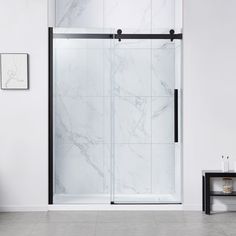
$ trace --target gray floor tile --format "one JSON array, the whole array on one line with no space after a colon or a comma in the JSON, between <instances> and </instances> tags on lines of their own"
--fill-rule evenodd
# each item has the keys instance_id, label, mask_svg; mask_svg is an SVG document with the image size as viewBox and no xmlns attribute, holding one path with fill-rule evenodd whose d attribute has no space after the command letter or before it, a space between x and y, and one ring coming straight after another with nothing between
<instances>
[{"instance_id":1,"label":"gray floor tile","mask_svg":"<svg viewBox=\"0 0 236 236\"><path fill-rule=\"evenodd\" d=\"M69 225L68 230L66 235L69 236L94 236L95 234L96 224L92 223L73 223Z\"/></svg>"},{"instance_id":2,"label":"gray floor tile","mask_svg":"<svg viewBox=\"0 0 236 236\"><path fill-rule=\"evenodd\" d=\"M65 236L67 231L68 231L68 223L56 223L52 222L50 223L39 223L36 225L35 226L30 235L31 236Z\"/></svg>"},{"instance_id":3,"label":"gray floor tile","mask_svg":"<svg viewBox=\"0 0 236 236\"><path fill-rule=\"evenodd\" d=\"M71 222L69 223L78 222L85 222L89 223L96 222L97 218L97 212L95 211L51 211L53 212L48 212L43 218L43 222Z\"/></svg>"},{"instance_id":4,"label":"gray floor tile","mask_svg":"<svg viewBox=\"0 0 236 236\"><path fill-rule=\"evenodd\" d=\"M218 226L218 225L210 223L202 224L204 223L159 223L161 224L157 224L157 231L159 236L167 236L171 235L180 236L190 236L188 235L195 236L225 236L224 232Z\"/></svg>"},{"instance_id":5,"label":"gray floor tile","mask_svg":"<svg viewBox=\"0 0 236 236\"><path fill-rule=\"evenodd\" d=\"M232 213L228 212L223 214L221 213L213 214L209 216L202 212L198 211L159 211L161 212L155 211L154 214L155 221L158 223L210 223L219 222L217 223L224 222L236 222L236 213Z\"/></svg>"},{"instance_id":6,"label":"gray floor tile","mask_svg":"<svg viewBox=\"0 0 236 236\"><path fill-rule=\"evenodd\" d=\"M10 223L8 224L0 224L0 235L3 236L30 236L30 235L33 230L35 226L35 223Z\"/></svg>"},{"instance_id":7,"label":"gray floor tile","mask_svg":"<svg viewBox=\"0 0 236 236\"><path fill-rule=\"evenodd\" d=\"M221 223L219 226L222 231L228 236L235 236L236 234L236 221L233 223Z\"/></svg>"},{"instance_id":8,"label":"gray floor tile","mask_svg":"<svg viewBox=\"0 0 236 236\"><path fill-rule=\"evenodd\" d=\"M133 230L127 229L127 227L123 225L119 225L121 224L119 222L117 226L113 225L113 226L108 225L111 223L106 223L105 225L101 225L97 227L96 226L96 231L95 235L98 236L133 236Z\"/></svg>"},{"instance_id":9,"label":"gray floor tile","mask_svg":"<svg viewBox=\"0 0 236 236\"><path fill-rule=\"evenodd\" d=\"M144 223L140 223L134 224L135 223L129 224L128 229L129 230L132 232L132 235L140 235L151 236L158 235L158 229L157 225L151 223L147 223L143 222Z\"/></svg>"},{"instance_id":10,"label":"gray floor tile","mask_svg":"<svg viewBox=\"0 0 236 236\"><path fill-rule=\"evenodd\" d=\"M180 211L155 211L154 214L155 222L160 223L170 223L168 222L175 223L181 223L185 221L184 217L184 213Z\"/></svg>"},{"instance_id":11,"label":"gray floor tile","mask_svg":"<svg viewBox=\"0 0 236 236\"><path fill-rule=\"evenodd\" d=\"M102 212L98 212L98 216L97 221L100 222L130 222L128 223L137 222L155 222L155 219L154 214L152 211L146 212L148 211L100 211Z\"/></svg>"},{"instance_id":12,"label":"gray floor tile","mask_svg":"<svg viewBox=\"0 0 236 236\"><path fill-rule=\"evenodd\" d=\"M30 236L94 236L95 234L95 223L83 223L55 222L51 222L49 223L40 223L35 226Z\"/></svg>"},{"instance_id":13,"label":"gray floor tile","mask_svg":"<svg viewBox=\"0 0 236 236\"><path fill-rule=\"evenodd\" d=\"M102 223L97 223L96 226L96 231L102 231L106 230L111 231L115 231L120 229L124 230L122 229L126 229L128 228L126 223L124 222L120 223L122 222L108 222L104 223L104 222Z\"/></svg>"},{"instance_id":14,"label":"gray floor tile","mask_svg":"<svg viewBox=\"0 0 236 236\"><path fill-rule=\"evenodd\" d=\"M203 214L202 220L203 218L204 222L215 223L236 223L236 212L216 212L218 213L214 213L210 215L207 215Z\"/></svg>"},{"instance_id":15,"label":"gray floor tile","mask_svg":"<svg viewBox=\"0 0 236 236\"><path fill-rule=\"evenodd\" d=\"M12 213L0 213L0 236L62 236L107 236L105 235L114 236L186 236L236 236L236 213L231 212L214 214L207 216L201 212L177 211L98 211L54 211L52 212L34 212Z\"/></svg>"},{"instance_id":16,"label":"gray floor tile","mask_svg":"<svg viewBox=\"0 0 236 236\"><path fill-rule=\"evenodd\" d=\"M32 223L39 222L43 217L43 215L47 212L14 212L16 213L10 212L12 213L0 213L0 224L3 223Z\"/></svg>"},{"instance_id":17,"label":"gray floor tile","mask_svg":"<svg viewBox=\"0 0 236 236\"><path fill-rule=\"evenodd\" d=\"M130 212L126 212L125 217L127 222L132 223L132 222L139 223L147 222L148 223L155 223L155 216L154 212L150 211L128 211Z\"/></svg>"},{"instance_id":18,"label":"gray floor tile","mask_svg":"<svg viewBox=\"0 0 236 236\"><path fill-rule=\"evenodd\" d=\"M3 212L1 213L0 214L0 224L6 223L10 223L8 222L12 223L13 222L13 218L15 213L9 213Z\"/></svg>"},{"instance_id":19,"label":"gray floor tile","mask_svg":"<svg viewBox=\"0 0 236 236\"><path fill-rule=\"evenodd\" d=\"M121 235L121 236L126 235L134 235L142 233L146 233L144 234L147 236L155 235L152 233L158 232L154 229L158 228L156 226L156 224L145 222L137 222L131 221L133 222L117 222L101 223L97 223L96 228L96 235Z\"/></svg>"},{"instance_id":20,"label":"gray floor tile","mask_svg":"<svg viewBox=\"0 0 236 236\"><path fill-rule=\"evenodd\" d=\"M97 222L100 223L105 222L103 223L115 222L119 222L121 223L126 221L125 217L123 216L127 213L123 211L99 211L97 215Z\"/></svg>"}]
</instances>

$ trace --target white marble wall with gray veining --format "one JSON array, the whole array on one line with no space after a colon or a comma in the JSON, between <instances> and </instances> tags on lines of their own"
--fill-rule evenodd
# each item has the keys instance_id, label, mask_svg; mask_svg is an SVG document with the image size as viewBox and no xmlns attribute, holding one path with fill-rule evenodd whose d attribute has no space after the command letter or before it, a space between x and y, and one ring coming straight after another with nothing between
<instances>
[{"instance_id":1,"label":"white marble wall with gray veining","mask_svg":"<svg viewBox=\"0 0 236 236\"><path fill-rule=\"evenodd\" d=\"M55 138L54 152L55 164L55 193L60 194L79 195L84 196L104 194L108 194L109 188L110 172L109 174L110 164L110 119L110 88L109 68L110 64L108 55L110 44L101 40L92 41L82 40L72 44L69 40L54 40L54 101L55 107L54 111L55 123L54 128Z\"/></svg>"},{"instance_id":2,"label":"white marble wall with gray veining","mask_svg":"<svg viewBox=\"0 0 236 236\"><path fill-rule=\"evenodd\" d=\"M182 4L176 0L104 0L56 0L56 27L62 27L103 28L119 28L136 31L143 31L147 32L153 29L167 28L167 29L176 27L175 22L178 22L178 28L179 26L179 20L176 19L181 17L181 13L177 5Z\"/></svg>"},{"instance_id":3,"label":"white marble wall with gray veining","mask_svg":"<svg viewBox=\"0 0 236 236\"><path fill-rule=\"evenodd\" d=\"M173 142L173 105L173 91L176 85L176 73L180 73L176 44L166 40L123 40L119 42L115 40L91 40L82 39L76 40L58 39L54 45L54 81L55 123L54 127L55 137L55 194L86 196L109 196L112 179L114 186L115 200L125 200L125 196L133 196L137 195L148 196L162 194L175 194L176 188L175 146ZM136 32L145 33L168 32L168 29L175 27L176 12L174 0L56 0L56 18L57 26L64 27L98 28L100 30L104 28L111 28L111 32L118 28L122 28L124 32ZM114 156L111 156L111 134L113 138ZM111 169L111 161L113 157L113 169ZM104 201L110 201L109 197Z\"/></svg>"}]
</instances>

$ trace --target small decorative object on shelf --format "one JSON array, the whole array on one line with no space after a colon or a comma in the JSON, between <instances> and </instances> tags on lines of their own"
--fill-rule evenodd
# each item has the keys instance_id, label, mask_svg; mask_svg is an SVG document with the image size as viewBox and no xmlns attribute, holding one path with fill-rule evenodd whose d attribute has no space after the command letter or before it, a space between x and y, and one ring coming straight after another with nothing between
<instances>
[{"instance_id":1,"label":"small decorative object on shelf","mask_svg":"<svg viewBox=\"0 0 236 236\"><path fill-rule=\"evenodd\" d=\"M229 172L229 156L228 156L225 158L222 154L222 160L221 164L222 172Z\"/></svg>"},{"instance_id":2,"label":"small decorative object on shelf","mask_svg":"<svg viewBox=\"0 0 236 236\"><path fill-rule=\"evenodd\" d=\"M226 177L224 177L223 180L223 193L227 194L231 194L233 191L233 182L232 178Z\"/></svg>"}]
</instances>

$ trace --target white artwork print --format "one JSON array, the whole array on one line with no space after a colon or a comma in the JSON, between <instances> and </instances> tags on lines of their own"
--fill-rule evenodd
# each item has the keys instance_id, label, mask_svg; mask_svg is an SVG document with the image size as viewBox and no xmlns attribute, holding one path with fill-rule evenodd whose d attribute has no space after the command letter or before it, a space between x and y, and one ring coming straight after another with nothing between
<instances>
[{"instance_id":1,"label":"white artwork print","mask_svg":"<svg viewBox=\"0 0 236 236\"><path fill-rule=\"evenodd\" d=\"M28 89L28 55L26 54L1 54L1 79L2 89Z\"/></svg>"}]
</instances>

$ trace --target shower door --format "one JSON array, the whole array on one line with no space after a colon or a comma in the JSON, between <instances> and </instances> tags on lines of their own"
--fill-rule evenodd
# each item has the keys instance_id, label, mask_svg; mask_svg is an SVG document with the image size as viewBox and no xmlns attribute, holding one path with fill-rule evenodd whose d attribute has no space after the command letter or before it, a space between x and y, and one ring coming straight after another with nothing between
<instances>
[{"instance_id":1,"label":"shower door","mask_svg":"<svg viewBox=\"0 0 236 236\"><path fill-rule=\"evenodd\" d=\"M181 203L181 131L180 127L181 101L180 91L181 85L181 40L153 39L151 35L146 35L144 40L132 35L119 40L115 30L106 31L56 28L54 32L53 47L53 185L53 202L57 204L106 203ZM169 30L163 33L168 34Z\"/></svg>"},{"instance_id":2,"label":"shower door","mask_svg":"<svg viewBox=\"0 0 236 236\"><path fill-rule=\"evenodd\" d=\"M181 177L181 165L179 137L181 136L180 127L178 120L180 113L180 100L179 92L180 87L181 45L179 40L169 41L171 40L151 39L125 39L115 41L113 51L111 83L112 83L112 118L111 116L112 127L112 203L180 203L181 189L180 185Z\"/></svg>"},{"instance_id":3,"label":"shower door","mask_svg":"<svg viewBox=\"0 0 236 236\"><path fill-rule=\"evenodd\" d=\"M110 104L111 91L110 84L111 63L110 58L112 46L112 39L108 38L103 38L103 32L96 30L69 29L56 28L54 31L53 47L54 47L53 55L54 73L53 77L54 97L54 203L59 204L71 204L110 203L110 152L111 148L110 143Z\"/></svg>"}]
</instances>

